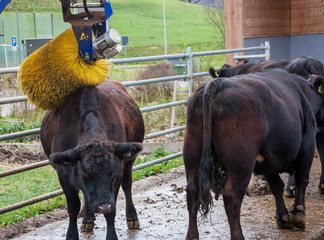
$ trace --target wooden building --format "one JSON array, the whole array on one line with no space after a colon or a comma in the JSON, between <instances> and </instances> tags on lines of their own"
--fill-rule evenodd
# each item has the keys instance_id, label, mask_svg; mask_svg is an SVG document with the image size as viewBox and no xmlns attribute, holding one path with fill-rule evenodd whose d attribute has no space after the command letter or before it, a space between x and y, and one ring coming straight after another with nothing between
<instances>
[{"instance_id":1,"label":"wooden building","mask_svg":"<svg viewBox=\"0 0 324 240\"><path fill-rule=\"evenodd\" d=\"M255 46L270 40L271 52L271 59L293 58L299 56L312 56L324 62L324 0L310 0L306 1L302 0L224 0L226 47L228 49ZM227 62L234 65L233 55L227 55Z\"/></svg>"}]
</instances>

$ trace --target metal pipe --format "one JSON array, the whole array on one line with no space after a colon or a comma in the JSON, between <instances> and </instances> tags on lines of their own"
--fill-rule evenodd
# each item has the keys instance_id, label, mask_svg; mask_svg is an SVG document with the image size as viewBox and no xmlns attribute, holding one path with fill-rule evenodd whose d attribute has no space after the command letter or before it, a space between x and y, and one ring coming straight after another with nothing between
<instances>
[{"instance_id":1,"label":"metal pipe","mask_svg":"<svg viewBox=\"0 0 324 240\"><path fill-rule=\"evenodd\" d=\"M154 138L157 137L171 133L181 131L185 129L185 126L182 126L178 127L169 129L154 133L146 135L144 138L145 140L148 139Z\"/></svg>"},{"instance_id":2,"label":"metal pipe","mask_svg":"<svg viewBox=\"0 0 324 240\"><path fill-rule=\"evenodd\" d=\"M0 141L3 141L11 139L16 138L32 135L39 134L40 132L40 128L36 128L34 129L29 130L18 132L17 132L9 134L5 134L0 136Z\"/></svg>"},{"instance_id":3,"label":"metal pipe","mask_svg":"<svg viewBox=\"0 0 324 240\"><path fill-rule=\"evenodd\" d=\"M194 90L193 81L193 54L192 49L193 48L189 47L187 49L187 69L188 85L188 93L189 97L193 92Z\"/></svg>"},{"instance_id":4,"label":"metal pipe","mask_svg":"<svg viewBox=\"0 0 324 240\"><path fill-rule=\"evenodd\" d=\"M32 170L41 167L46 166L50 164L49 160L44 160L39 162L27 165L14 169L4 171L0 172L0 178L1 178L15 174L23 172L30 170Z\"/></svg>"},{"instance_id":5,"label":"metal pipe","mask_svg":"<svg viewBox=\"0 0 324 240\"><path fill-rule=\"evenodd\" d=\"M133 58L121 59L117 59L107 60L110 62L115 64L122 63L139 62L152 61L161 60L174 59L185 58L186 56L186 54L175 54L171 55L163 55L153 56L139 57Z\"/></svg>"},{"instance_id":6,"label":"metal pipe","mask_svg":"<svg viewBox=\"0 0 324 240\"><path fill-rule=\"evenodd\" d=\"M150 166L164 162L178 157L182 156L182 152L177 152L179 153L172 154L168 156L158 159L148 162L141 164L138 165L133 167L133 171L139 170Z\"/></svg>"},{"instance_id":7,"label":"metal pipe","mask_svg":"<svg viewBox=\"0 0 324 240\"><path fill-rule=\"evenodd\" d=\"M200 73L193 73L193 78L207 76L211 75L208 73L210 72L202 72Z\"/></svg>"},{"instance_id":8,"label":"metal pipe","mask_svg":"<svg viewBox=\"0 0 324 240\"><path fill-rule=\"evenodd\" d=\"M20 48L21 50L20 45L21 47L20 42L20 35L19 22L18 11L16 11L16 15L17 27L17 36L18 44L17 48L18 47L19 63L20 65L22 61L21 60L21 53Z\"/></svg>"},{"instance_id":9,"label":"metal pipe","mask_svg":"<svg viewBox=\"0 0 324 240\"><path fill-rule=\"evenodd\" d=\"M235 60L248 59L262 58L266 59L266 55L264 54L256 54L254 55L235 55L234 58Z\"/></svg>"},{"instance_id":10,"label":"metal pipe","mask_svg":"<svg viewBox=\"0 0 324 240\"><path fill-rule=\"evenodd\" d=\"M23 101L27 101L27 97L25 96L18 96L18 97L2 98L0 100L0 105L4 104L13 103L21 102Z\"/></svg>"},{"instance_id":11,"label":"metal pipe","mask_svg":"<svg viewBox=\"0 0 324 240\"><path fill-rule=\"evenodd\" d=\"M140 110L143 114L143 112L147 112L161 109L166 108L168 108L174 106L185 104L187 103L187 100L183 100L181 101L180 101L169 103L158 105L150 107L141 108Z\"/></svg>"},{"instance_id":12,"label":"metal pipe","mask_svg":"<svg viewBox=\"0 0 324 240\"><path fill-rule=\"evenodd\" d=\"M36 24L36 14L34 10L33 12L34 26L34 37L37 38Z\"/></svg>"},{"instance_id":13,"label":"metal pipe","mask_svg":"<svg viewBox=\"0 0 324 240\"><path fill-rule=\"evenodd\" d=\"M167 55L167 46L166 31L166 21L165 6L165 0L163 0L163 14L164 30L164 39L165 51L165 55Z\"/></svg>"},{"instance_id":14,"label":"metal pipe","mask_svg":"<svg viewBox=\"0 0 324 240\"><path fill-rule=\"evenodd\" d=\"M224 50L209 51L199 52L193 52L193 57L198 56L205 56L212 55L225 54L229 53L244 52L259 50L265 50L265 46L261 45L261 46L245 48L232 49Z\"/></svg>"},{"instance_id":15,"label":"metal pipe","mask_svg":"<svg viewBox=\"0 0 324 240\"><path fill-rule=\"evenodd\" d=\"M58 196L63 194L64 193L62 189L55 191L47 194L30 199L25 201L21 202L8 206L4 207L0 209L0 214L1 214L18 209L32 204Z\"/></svg>"},{"instance_id":16,"label":"metal pipe","mask_svg":"<svg viewBox=\"0 0 324 240\"><path fill-rule=\"evenodd\" d=\"M269 41L265 41L265 60L270 60L270 42Z\"/></svg>"},{"instance_id":17,"label":"metal pipe","mask_svg":"<svg viewBox=\"0 0 324 240\"><path fill-rule=\"evenodd\" d=\"M54 37L54 33L53 22L53 12L51 12L51 31L52 37Z\"/></svg>"},{"instance_id":18,"label":"metal pipe","mask_svg":"<svg viewBox=\"0 0 324 240\"><path fill-rule=\"evenodd\" d=\"M10 67L9 66L8 63L8 59L7 50L6 46L4 46L4 50L5 64L6 68Z\"/></svg>"},{"instance_id":19,"label":"metal pipe","mask_svg":"<svg viewBox=\"0 0 324 240\"><path fill-rule=\"evenodd\" d=\"M17 73L20 67L12 67L8 68L0 68L0 74L4 74Z\"/></svg>"},{"instance_id":20,"label":"metal pipe","mask_svg":"<svg viewBox=\"0 0 324 240\"><path fill-rule=\"evenodd\" d=\"M132 81L122 82L122 85L123 83L125 87L141 85L149 84L154 83L163 82L179 80L184 79L188 76L185 75L176 75L178 76L163 77L159 78L155 78L144 80Z\"/></svg>"}]
</instances>

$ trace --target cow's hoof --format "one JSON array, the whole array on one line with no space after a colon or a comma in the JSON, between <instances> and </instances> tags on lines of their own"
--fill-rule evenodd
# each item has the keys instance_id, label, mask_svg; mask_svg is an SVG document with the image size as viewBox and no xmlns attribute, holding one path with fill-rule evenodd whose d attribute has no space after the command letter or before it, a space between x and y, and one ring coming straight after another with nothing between
<instances>
[{"instance_id":1,"label":"cow's hoof","mask_svg":"<svg viewBox=\"0 0 324 240\"><path fill-rule=\"evenodd\" d=\"M290 223L289 219L289 215L288 214L284 214L283 216L276 215L276 221L278 228L284 229L291 228L294 226Z\"/></svg>"},{"instance_id":2,"label":"cow's hoof","mask_svg":"<svg viewBox=\"0 0 324 240\"><path fill-rule=\"evenodd\" d=\"M87 223L82 223L81 226L81 232L92 232L94 228L94 221L87 221Z\"/></svg>"},{"instance_id":3,"label":"cow's hoof","mask_svg":"<svg viewBox=\"0 0 324 240\"><path fill-rule=\"evenodd\" d=\"M321 194L324 194L324 183L319 186L319 190Z\"/></svg>"},{"instance_id":4,"label":"cow's hoof","mask_svg":"<svg viewBox=\"0 0 324 240\"><path fill-rule=\"evenodd\" d=\"M290 212L289 220L292 225L299 229L305 229L305 218L304 207L301 205L297 205L295 208L292 206L289 212Z\"/></svg>"},{"instance_id":5,"label":"cow's hoof","mask_svg":"<svg viewBox=\"0 0 324 240\"><path fill-rule=\"evenodd\" d=\"M127 218L127 223L128 229L138 229L140 228L140 224L138 218L136 217L132 218Z\"/></svg>"},{"instance_id":6,"label":"cow's hoof","mask_svg":"<svg viewBox=\"0 0 324 240\"><path fill-rule=\"evenodd\" d=\"M295 197L296 191L296 187L293 185L291 186L287 189L286 189L284 193L284 197L288 198L292 198Z\"/></svg>"}]
</instances>

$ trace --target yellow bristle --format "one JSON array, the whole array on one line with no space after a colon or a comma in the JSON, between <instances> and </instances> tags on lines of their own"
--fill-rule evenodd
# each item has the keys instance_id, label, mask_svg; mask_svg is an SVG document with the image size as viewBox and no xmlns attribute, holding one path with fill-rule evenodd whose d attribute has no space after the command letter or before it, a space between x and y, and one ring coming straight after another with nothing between
<instances>
[{"instance_id":1,"label":"yellow bristle","mask_svg":"<svg viewBox=\"0 0 324 240\"><path fill-rule=\"evenodd\" d=\"M18 81L19 89L22 94L26 94L29 101L33 103L36 107L45 110L55 110L59 108L66 98L75 90L83 86L95 86L99 84L107 78L109 74L109 64L106 60L102 60L87 63L83 60L79 53L78 43L71 28L58 36L27 57L21 65L18 74Z\"/></svg>"}]
</instances>

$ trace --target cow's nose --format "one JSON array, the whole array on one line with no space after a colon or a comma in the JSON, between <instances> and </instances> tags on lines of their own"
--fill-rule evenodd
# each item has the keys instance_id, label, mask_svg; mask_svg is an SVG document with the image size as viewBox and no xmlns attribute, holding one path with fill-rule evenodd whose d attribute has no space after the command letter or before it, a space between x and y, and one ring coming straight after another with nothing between
<instances>
[{"instance_id":1,"label":"cow's nose","mask_svg":"<svg viewBox=\"0 0 324 240\"><path fill-rule=\"evenodd\" d=\"M105 203L98 205L98 212L101 213L108 213L112 211L112 205L109 203Z\"/></svg>"}]
</instances>

